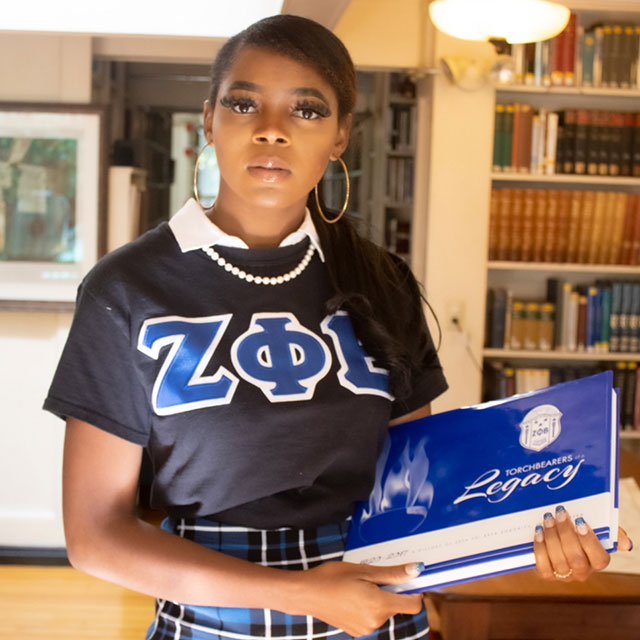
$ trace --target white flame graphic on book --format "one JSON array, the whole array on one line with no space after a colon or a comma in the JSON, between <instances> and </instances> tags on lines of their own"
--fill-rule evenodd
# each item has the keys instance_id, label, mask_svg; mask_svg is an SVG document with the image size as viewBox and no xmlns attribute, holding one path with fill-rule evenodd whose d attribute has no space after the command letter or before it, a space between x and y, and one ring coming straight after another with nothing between
<instances>
[{"instance_id":1,"label":"white flame graphic on book","mask_svg":"<svg viewBox=\"0 0 640 640\"><path fill-rule=\"evenodd\" d=\"M367 505L362 514L360 524L360 534L363 539L374 541L382 538L391 527L396 535L408 535L417 529L426 518L433 499L434 491L433 484L427 480L429 468L429 462L425 448L427 439L423 438L413 448L408 441L399 459L387 465L391 448L390 440L387 439L377 465L374 487Z\"/></svg>"}]
</instances>

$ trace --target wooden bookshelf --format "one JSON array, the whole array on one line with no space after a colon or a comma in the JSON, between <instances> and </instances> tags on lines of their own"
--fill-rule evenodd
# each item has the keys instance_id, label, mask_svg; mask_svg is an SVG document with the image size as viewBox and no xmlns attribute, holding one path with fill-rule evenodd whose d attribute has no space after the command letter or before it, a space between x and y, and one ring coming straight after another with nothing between
<instances>
[{"instance_id":1,"label":"wooden bookshelf","mask_svg":"<svg viewBox=\"0 0 640 640\"><path fill-rule=\"evenodd\" d=\"M640 362L640 353L604 352L583 352L561 351L557 350L549 351L485 348L483 351L483 356L488 359L511 360L563 361L571 361L594 362L603 361L612 362L623 361L627 362L632 361L636 361Z\"/></svg>"},{"instance_id":2,"label":"wooden bookshelf","mask_svg":"<svg viewBox=\"0 0 640 640\"><path fill-rule=\"evenodd\" d=\"M497 183L502 182L538 183L588 185L596 188L600 186L612 186L618 188L640 189L640 178L630 177L598 176L570 174L558 174L548 175L510 172L493 172L491 176L492 181Z\"/></svg>"},{"instance_id":3,"label":"wooden bookshelf","mask_svg":"<svg viewBox=\"0 0 640 640\"><path fill-rule=\"evenodd\" d=\"M604 97L627 98L640 100L640 89L627 89L598 87L594 88L588 87L582 87L556 86L546 87L527 85L499 85L495 87L498 93L510 94L514 93L519 94L521 93L576 96L580 95L596 97Z\"/></svg>"},{"instance_id":4,"label":"wooden bookshelf","mask_svg":"<svg viewBox=\"0 0 640 640\"><path fill-rule=\"evenodd\" d=\"M609 275L628 275L640 277L640 266L634 266L603 264L550 263L530 262L506 261L488 261L488 269L491 271L524 271L548 273L555 273L596 274L600 276L604 274Z\"/></svg>"},{"instance_id":5,"label":"wooden bookshelf","mask_svg":"<svg viewBox=\"0 0 640 640\"><path fill-rule=\"evenodd\" d=\"M487 288L501 288L512 292L513 300L546 300L546 279L556 277L574 286L598 279L622 280L640 280L640 267L614 264L597 264L545 262L529 262L488 260L486 264ZM582 109L595 111L638 112L640 101L640 87L624 88L568 86L537 86L520 84L496 85L496 103L529 105L534 113L544 110L548 113ZM638 193L640 189L640 177L562 173L544 174L525 171L520 156L517 163L522 170L491 171L492 186L499 188L547 190L561 190ZM485 348L481 353L489 369L506 365L519 369L534 368L551 369L566 367L572 369L601 365L614 369L617 362L640 363L640 353L633 353L557 350L552 351ZM593 12L583 16L583 25L594 24L600 21L611 24L623 19L622 13L611 14L603 2ZM627 432L621 436L638 444L640 432ZM636 12L628 21L640 25L640 14ZM505 164L499 158L494 157L494 164ZM580 15L582 11L576 7L570 7ZM561 119L558 126L564 126Z\"/></svg>"}]
</instances>

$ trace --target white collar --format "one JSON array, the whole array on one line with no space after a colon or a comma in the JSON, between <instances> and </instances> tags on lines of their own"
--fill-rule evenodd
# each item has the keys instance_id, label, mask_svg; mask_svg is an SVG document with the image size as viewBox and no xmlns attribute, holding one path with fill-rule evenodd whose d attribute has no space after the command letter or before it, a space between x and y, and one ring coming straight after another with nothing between
<instances>
[{"instance_id":1,"label":"white collar","mask_svg":"<svg viewBox=\"0 0 640 640\"><path fill-rule=\"evenodd\" d=\"M170 227L182 252L186 252L214 245L248 249L248 245L239 237L226 234L209 219L195 199L189 198L185 205L172 216L169 222ZM283 239L279 246L282 247L297 244L308 236L324 263L324 257L318 235L309 211L307 207L304 220L298 229Z\"/></svg>"}]
</instances>

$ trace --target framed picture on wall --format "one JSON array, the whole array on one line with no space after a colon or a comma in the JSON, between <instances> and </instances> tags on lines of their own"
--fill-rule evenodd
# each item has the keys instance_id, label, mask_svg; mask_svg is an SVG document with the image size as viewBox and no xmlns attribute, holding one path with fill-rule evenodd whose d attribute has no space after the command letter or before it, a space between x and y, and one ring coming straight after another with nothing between
<instances>
[{"instance_id":1,"label":"framed picture on wall","mask_svg":"<svg viewBox=\"0 0 640 640\"><path fill-rule=\"evenodd\" d=\"M6 307L7 301L22 302L24 307L50 302L74 302L79 282L96 261L101 252L104 234L104 173L105 169L104 114L102 108L83 105L54 104L50 105L0 103L0 306Z\"/></svg>"}]
</instances>

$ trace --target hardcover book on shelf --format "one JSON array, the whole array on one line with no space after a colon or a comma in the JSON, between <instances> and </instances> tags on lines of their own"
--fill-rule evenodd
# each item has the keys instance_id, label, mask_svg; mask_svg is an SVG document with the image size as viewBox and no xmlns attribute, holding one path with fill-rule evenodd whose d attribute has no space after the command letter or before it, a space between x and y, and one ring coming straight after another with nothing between
<instances>
[{"instance_id":1,"label":"hardcover book on shelf","mask_svg":"<svg viewBox=\"0 0 640 640\"><path fill-rule=\"evenodd\" d=\"M616 550L618 524L617 520L618 400L612 386L612 372L606 372L505 399L446 412L392 427L377 465L375 484L369 499L355 508L349 533L344 561L381 565L423 561L426 566L421 575L401 585L384 587L395 592L414 592L531 567L535 565L532 536L544 513L562 504L573 517L583 516L609 552Z\"/></svg>"}]
</instances>

